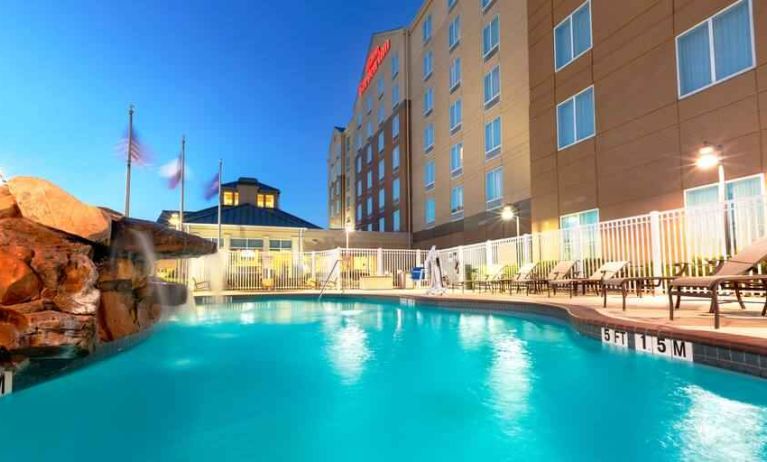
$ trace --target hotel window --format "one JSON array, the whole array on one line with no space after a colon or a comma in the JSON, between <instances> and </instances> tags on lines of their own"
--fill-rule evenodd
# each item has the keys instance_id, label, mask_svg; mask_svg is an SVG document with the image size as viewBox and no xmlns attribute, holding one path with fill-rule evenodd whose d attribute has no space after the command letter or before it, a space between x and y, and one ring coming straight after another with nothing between
<instances>
[{"instance_id":1,"label":"hotel window","mask_svg":"<svg viewBox=\"0 0 767 462\"><path fill-rule=\"evenodd\" d=\"M498 49L499 43L499 19L496 15L483 29L482 35L483 43L483 55L486 60L492 53Z\"/></svg>"},{"instance_id":2,"label":"hotel window","mask_svg":"<svg viewBox=\"0 0 767 462\"><path fill-rule=\"evenodd\" d=\"M360 149L362 145L361 135L358 131L358 133L356 133L355 140L356 149L358 150Z\"/></svg>"},{"instance_id":3,"label":"hotel window","mask_svg":"<svg viewBox=\"0 0 767 462\"><path fill-rule=\"evenodd\" d=\"M492 0L480 0L480 2L481 8L483 12L488 9L488 8L491 4L494 1Z\"/></svg>"},{"instance_id":4,"label":"hotel window","mask_svg":"<svg viewBox=\"0 0 767 462\"><path fill-rule=\"evenodd\" d=\"M459 44L460 40L460 16L456 16L449 24L448 36L448 40L449 50L451 50Z\"/></svg>"},{"instance_id":5,"label":"hotel window","mask_svg":"<svg viewBox=\"0 0 767 462\"><path fill-rule=\"evenodd\" d=\"M463 204L463 186L459 185L452 188L451 193L451 214L455 215L463 212L464 205Z\"/></svg>"},{"instance_id":6,"label":"hotel window","mask_svg":"<svg viewBox=\"0 0 767 462\"><path fill-rule=\"evenodd\" d=\"M234 191L223 191L223 206L235 206L239 205L239 193Z\"/></svg>"},{"instance_id":7,"label":"hotel window","mask_svg":"<svg viewBox=\"0 0 767 462\"><path fill-rule=\"evenodd\" d=\"M366 185L368 190L371 189L372 185L372 170L369 170L367 173L367 181Z\"/></svg>"},{"instance_id":8,"label":"hotel window","mask_svg":"<svg viewBox=\"0 0 767 462\"><path fill-rule=\"evenodd\" d=\"M360 173L362 168L362 157L358 155L356 158L356 173Z\"/></svg>"},{"instance_id":9,"label":"hotel window","mask_svg":"<svg viewBox=\"0 0 767 462\"><path fill-rule=\"evenodd\" d=\"M378 113L378 125L380 126L385 120L385 107L383 103L379 106Z\"/></svg>"},{"instance_id":10,"label":"hotel window","mask_svg":"<svg viewBox=\"0 0 767 462\"><path fill-rule=\"evenodd\" d=\"M358 197L362 195L362 180L358 180L357 182L356 191Z\"/></svg>"},{"instance_id":11,"label":"hotel window","mask_svg":"<svg viewBox=\"0 0 767 462\"><path fill-rule=\"evenodd\" d=\"M502 166L486 173L486 196L487 210L496 208L502 205L503 197L503 173Z\"/></svg>"},{"instance_id":12,"label":"hotel window","mask_svg":"<svg viewBox=\"0 0 767 462\"><path fill-rule=\"evenodd\" d=\"M368 216L371 216L373 213L373 201L372 197L368 197L366 201L367 213Z\"/></svg>"},{"instance_id":13,"label":"hotel window","mask_svg":"<svg viewBox=\"0 0 767 462\"><path fill-rule=\"evenodd\" d=\"M597 209L560 216L560 222L561 235L562 243L561 247L564 260L581 256L584 258L593 258L598 257L600 252L598 222L599 224L599 213Z\"/></svg>"},{"instance_id":14,"label":"hotel window","mask_svg":"<svg viewBox=\"0 0 767 462\"><path fill-rule=\"evenodd\" d=\"M459 177L462 173L463 151L463 147L462 143L457 143L452 146L450 150L451 177Z\"/></svg>"},{"instance_id":15,"label":"hotel window","mask_svg":"<svg viewBox=\"0 0 767 462\"><path fill-rule=\"evenodd\" d=\"M450 88L449 88L451 92L455 90L461 83L461 60L459 56L452 61L450 68Z\"/></svg>"},{"instance_id":16,"label":"hotel window","mask_svg":"<svg viewBox=\"0 0 767 462\"><path fill-rule=\"evenodd\" d=\"M399 168L400 164L400 150L399 146L395 146L392 152L392 170L395 171Z\"/></svg>"},{"instance_id":17,"label":"hotel window","mask_svg":"<svg viewBox=\"0 0 767 462\"><path fill-rule=\"evenodd\" d=\"M382 77L379 77L376 82L377 88L377 94L378 98L382 98L384 94L384 82Z\"/></svg>"},{"instance_id":18,"label":"hotel window","mask_svg":"<svg viewBox=\"0 0 767 462\"><path fill-rule=\"evenodd\" d=\"M230 249L239 250L263 250L264 246L264 242L263 239L232 238L230 242Z\"/></svg>"},{"instance_id":19,"label":"hotel window","mask_svg":"<svg viewBox=\"0 0 767 462\"><path fill-rule=\"evenodd\" d=\"M449 111L449 115L450 131L452 132L456 131L461 128L462 118L462 108L461 99L458 99L450 106Z\"/></svg>"},{"instance_id":20,"label":"hotel window","mask_svg":"<svg viewBox=\"0 0 767 462\"><path fill-rule=\"evenodd\" d=\"M382 181L385 175L385 163L384 159L381 159L378 164L378 179Z\"/></svg>"},{"instance_id":21,"label":"hotel window","mask_svg":"<svg viewBox=\"0 0 767 462\"><path fill-rule=\"evenodd\" d=\"M380 217L379 219L378 226L378 231L381 232L385 232L385 219L384 217Z\"/></svg>"},{"instance_id":22,"label":"hotel window","mask_svg":"<svg viewBox=\"0 0 767 462\"><path fill-rule=\"evenodd\" d=\"M457 1L458 0L447 0L447 4L448 10L449 10L456 5Z\"/></svg>"},{"instance_id":23,"label":"hotel window","mask_svg":"<svg viewBox=\"0 0 767 462\"><path fill-rule=\"evenodd\" d=\"M433 55L432 51L429 51L424 54L423 61L423 77L425 81L431 76L433 69Z\"/></svg>"},{"instance_id":24,"label":"hotel window","mask_svg":"<svg viewBox=\"0 0 767 462\"><path fill-rule=\"evenodd\" d=\"M393 85L392 90L392 105L393 111L399 103L400 101L400 88L398 83L397 83Z\"/></svg>"},{"instance_id":25,"label":"hotel window","mask_svg":"<svg viewBox=\"0 0 767 462\"><path fill-rule=\"evenodd\" d=\"M372 145L370 144L368 144L366 148L366 163L368 164L372 163L373 158L372 149Z\"/></svg>"},{"instance_id":26,"label":"hotel window","mask_svg":"<svg viewBox=\"0 0 767 462\"><path fill-rule=\"evenodd\" d=\"M370 95L368 95L365 100L365 103L366 111L368 114L372 112L372 99Z\"/></svg>"},{"instance_id":27,"label":"hotel window","mask_svg":"<svg viewBox=\"0 0 767 462\"><path fill-rule=\"evenodd\" d=\"M391 135L393 140L395 139L399 136L400 130L400 119L399 114L396 114L392 119L391 131Z\"/></svg>"},{"instance_id":28,"label":"hotel window","mask_svg":"<svg viewBox=\"0 0 767 462\"><path fill-rule=\"evenodd\" d=\"M366 229L368 232L372 232L373 231L373 227L372 223L368 223L366 227Z\"/></svg>"},{"instance_id":29,"label":"hotel window","mask_svg":"<svg viewBox=\"0 0 767 462\"><path fill-rule=\"evenodd\" d=\"M392 56L391 61L391 69L392 79L396 78L396 77L399 73L400 69L400 65L399 54L395 52Z\"/></svg>"},{"instance_id":30,"label":"hotel window","mask_svg":"<svg viewBox=\"0 0 767 462\"><path fill-rule=\"evenodd\" d=\"M433 88L430 87L425 89L423 102L424 108L423 112L424 116L428 116L433 110Z\"/></svg>"},{"instance_id":31,"label":"hotel window","mask_svg":"<svg viewBox=\"0 0 767 462\"><path fill-rule=\"evenodd\" d=\"M383 153L385 144L385 140L384 133L385 132L381 131L378 136L378 151L379 153Z\"/></svg>"},{"instance_id":32,"label":"hotel window","mask_svg":"<svg viewBox=\"0 0 767 462\"><path fill-rule=\"evenodd\" d=\"M368 121L366 125L367 133L367 137L369 138L373 136L373 127L371 121Z\"/></svg>"},{"instance_id":33,"label":"hotel window","mask_svg":"<svg viewBox=\"0 0 767 462\"><path fill-rule=\"evenodd\" d=\"M752 241L754 237L763 235L765 227L765 212L762 198L764 194L764 175L757 175L725 181L725 199L730 202L726 215L715 211L721 209L719 202L719 184L713 184L687 189L684 193L684 202L686 210L686 226L688 235L698 236L701 248L718 249L722 242L727 242L730 248L746 244Z\"/></svg>"},{"instance_id":34,"label":"hotel window","mask_svg":"<svg viewBox=\"0 0 767 462\"><path fill-rule=\"evenodd\" d=\"M484 104L486 108L497 102L500 96L500 66L496 65L492 70L485 75L484 80Z\"/></svg>"},{"instance_id":35,"label":"hotel window","mask_svg":"<svg viewBox=\"0 0 767 462\"><path fill-rule=\"evenodd\" d=\"M378 204L379 210L383 210L385 206L385 189L381 188L378 193Z\"/></svg>"},{"instance_id":36,"label":"hotel window","mask_svg":"<svg viewBox=\"0 0 767 462\"><path fill-rule=\"evenodd\" d=\"M501 119L500 116L485 125L485 150L486 158L492 158L500 152L501 142Z\"/></svg>"},{"instance_id":37,"label":"hotel window","mask_svg":"<svg viewBox=\"0 0 767 462\"><path fill-rule=\"evenodd\" d=\"M362 121L363 117L361 113L358 113L357 116L357 127L361 127L362 123Z\"/></svg>"},{"instance_id":38,"label":"hotel window","mask_svg":"<svg viewBox=\"0 0 767 462\"><path fill-rule=\"evenodd\" d=\"M434 223L436 218L436 214L435 199L433 198L428 198L425 202L425 220L427 225L430 225Z\"/></svg>"},{"instance_id":39,"label":"hotel window","mask_svg":"<svg viewBox=\"0 0 767 462\"><path fill-rule=\"evenodd\" d=\"M393 212L392 217L392 231L397 232L401 231L400 230L400 210L398 209Z\"/></svg>"},{"instance_id":40,"label":"hotel window","mask_svg":"<svg viewBox=\"0 0 767 462\"><path fill-rule=\"evenodd\" d=\"M400 180L399 178L395 178L392 183L392 200L395 204L399 201L400 197Z\"/></svg>"},{"instance_id":41,"label":"hotel window","mask_svg":"<svg viewBox=\"0 0 767 462\"><path fill-rule=\"evenodd\" d=\"M558 71L576 59L590 49L592 45L591 30L591 22L590 1L587 1L566 18L557 25L554 30L555 58L555 70Z\"/></svg>"},{"instance_id":42,"label":"hotel window","mask_svg":"<svg viewBox=\"0 0 767 462\"><path fill-rule=\"evenodd\" d=\"M292 248L292 240L269 239L269 247L270 251L290 251Z\"/></svg>"},{"instance_id":43,"label":"hotel window","mask_svg":"<svg viewBox=\"0 0 767 462\"><path fill-rule=\"evenodd\" d=\"M358 203L356 207L356 217L357 221L360 221L362 218L362 204L360 203Z\"/></svg>"},{"instance_id":44,"label":"hotel window","mask_svg":"<svg viewBox=\"0 0 767 462\"><path fill-rule=\"evenodd\" d=\"M594 91L592 86L564 101L557 106L557 121L558 149L562 150L579 142L594 136L595 131Z\"/></svg>"},{"instance_id":45,"label":"hotel window","mask_svg":"<svg viewBox=\"0 0 767 462\"><path fill-rule=\"evenodd\" d=\"M422 37L424 43L428 42L431 38L432 34L432 18L430 13L426 17L422 25Z\"/></svg>"},{"instance_id":46,"label":"hotel window","mask_svg":"<svg viewBox=\"0 0 767 462\"><path fill-rule=\"evenodd\" d=\"M435 164L433 160L426 162L424 169L424 178L425 190L428 191L434 188L435 178Z\"/></svg>"},{"instance_id":47,"label":"hotel window","mask_svg":"<svg viewBox=\"0 0 767 462\"><path fill-rule=\"evenodd\" d=\"M749 0L740 0L677 37L678 92L680 98L700 91L752 68L755 64L755 52L751 13L751 4Z\"/></svg>"},{"instance_id":48,"label":"hotel window","mask_svg":"<svg viewBox=\"0 0 767 462\"><path fill-rule=\"evenodd\" d=\"M424 150L427 154L433 147L434 141L434 128L433 124L428 124L424 130Z\"/></svg>"}]
</instances>

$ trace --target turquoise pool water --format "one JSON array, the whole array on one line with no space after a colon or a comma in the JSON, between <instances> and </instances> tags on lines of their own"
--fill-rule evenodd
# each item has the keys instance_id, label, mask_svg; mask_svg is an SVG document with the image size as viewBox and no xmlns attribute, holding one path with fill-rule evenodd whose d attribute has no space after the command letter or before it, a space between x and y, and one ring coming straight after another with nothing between
<instances>
[{"instance_id":1,"label":"turquoise pool water","mask_svg":"<svg viewBox=\"0 0 767 462\"><path fill-rule=\"evenodd\" d=\"M113 358L0 400L0 461L184 461L327 460L350 461L563 460L767 460L767 382L705 367L613 349L581 336L565 325L542 319L405 307L398 304L360 301L304 301L284 299L200 307L167 324L141 345Z\"/></svg>"}]
</instances>

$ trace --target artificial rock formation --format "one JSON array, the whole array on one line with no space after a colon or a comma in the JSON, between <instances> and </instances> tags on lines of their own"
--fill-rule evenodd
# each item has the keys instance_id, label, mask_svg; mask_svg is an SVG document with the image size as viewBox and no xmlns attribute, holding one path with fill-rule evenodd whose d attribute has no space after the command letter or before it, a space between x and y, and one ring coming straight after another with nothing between
<instances>
[{"instance_id":1,"label":"artificial rock formation","mask_svg":"<svg viewBox=\"0 0 767 462\"><path fill-rule=\"evenodd\" d=\"M127 219L116 213L84 204L47 181L31 178L14 178L6 185L0 185L0 350L32 357L67 357L88 354L102 342L110 342L136 333L153 325L162 315L162 303L179 304L186 300L185 288L160 282L152 277L154 259L151 251L156 239L160 244L160 258L176 258L213 253L216 247L208 241L164 228L150 222Z\"/></svg>"}]
</instances>

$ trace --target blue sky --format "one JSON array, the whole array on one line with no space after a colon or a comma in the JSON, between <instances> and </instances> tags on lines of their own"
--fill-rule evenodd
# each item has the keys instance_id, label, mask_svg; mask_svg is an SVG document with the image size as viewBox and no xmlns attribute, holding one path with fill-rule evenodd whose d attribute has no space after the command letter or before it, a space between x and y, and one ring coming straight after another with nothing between
<instances>
[{"instance_id":1,"label":"blue sky","mask_svg":"<svg viewBox=\"0 0 767 462\"><path fill-rule=\"evenodd\" d=\"M153 151L153 165L134 170L131 215L154 220L162 209L178 208L178 192L168 190L158 172L159 166L172 160L178 153L181 134L187 135L188 183L187 208L193 210L214 204L203 200L202 187L215 173L219 157L223 159L225 181L251 175L283 190L282 208L326 227L326 157L331 127L348 121L371 33L407 24L416 12L421 0L404 0L399 7L391 0L348 1L326 0L283 2L251 1L0 1L0 54L4 69L0 76L1 121L0 126L0 168L8 175L34 175L52 180L85 201L123 210L125 167L115 148L127 125L127 105L136 105L135 126L143 141Z\"/></svg>"}]
</instances>

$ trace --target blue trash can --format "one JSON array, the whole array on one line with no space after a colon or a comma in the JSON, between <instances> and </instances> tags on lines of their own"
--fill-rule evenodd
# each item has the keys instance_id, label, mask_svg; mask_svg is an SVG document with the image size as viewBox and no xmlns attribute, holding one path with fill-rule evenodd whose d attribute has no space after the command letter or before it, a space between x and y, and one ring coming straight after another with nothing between
<instances>
[{"instance_id":1,"label":"blue trash can","mask_svg":"<svg viewBox=\"0 0 767 462\"><path fill-rule=\"evenodd\" d=\"M424 280L425 278L425 271L424 267L413 267L411 270L411 277L413 281L417 281Z\"/></svg>"}]
</instances>

